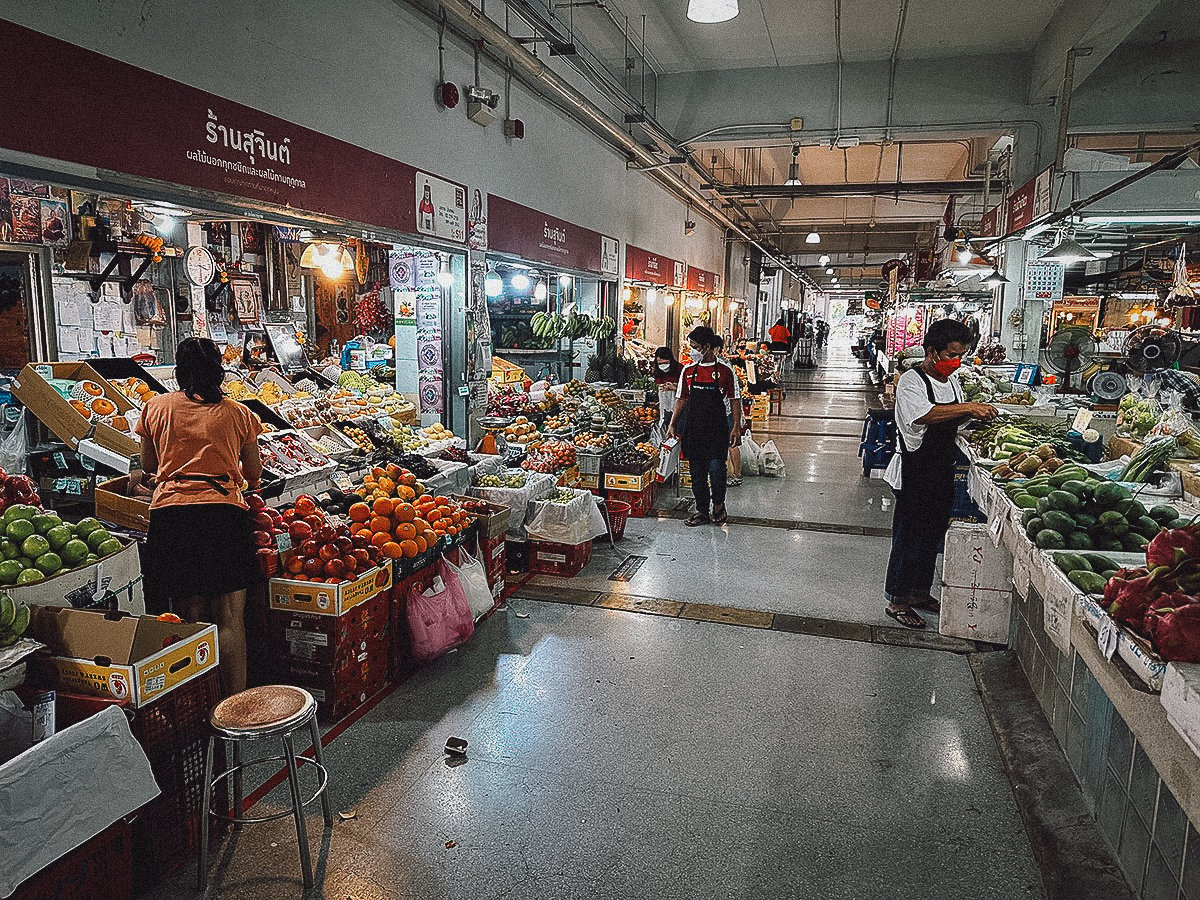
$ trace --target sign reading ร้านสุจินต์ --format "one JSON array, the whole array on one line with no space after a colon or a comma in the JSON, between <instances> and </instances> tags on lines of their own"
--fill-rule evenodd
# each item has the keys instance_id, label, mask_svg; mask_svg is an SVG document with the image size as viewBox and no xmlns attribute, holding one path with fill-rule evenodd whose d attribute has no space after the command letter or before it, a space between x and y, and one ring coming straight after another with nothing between
<instances>
[{"instance_id":1,"label":"sign reading \u0e23\u0e49\u0e32\u0e19\u0e2a\u0e38\u0e08\u0e34\u0e19\u0e15\u0e4c","mask_svg":"<svg viewBox=\"0 0 1200 900\"><path fill-rule=\"evenodd\" d=\"M487 202L488 221L487 238L490 251L560 268L613 276L617 276L615 239L495 195L489 195Z\"/></svg>"},{"instance_id":2,"label":"sign reading \u0e23\u0e49\u0e32\u0e19\u0e2a\u0e38\u0e08\u0e34\u0e19\u0e15\u0e4c","mask_svg":"<svg viewBox=\"0 0 1200 900\"><path fill-rule=\"evenodd\" d=\"M413 234L418 231L417 169L407 164L11 22L0 19L0 45L5 46L6 60L17 71L39 71L46 60L54 60L55 78L15 79L0 95L1 142L5 149L339 218ZM465 186L455 185L464 193L463 227L460 237L439 234L444 240L465 243Z\"/></svg>"}]
</instances>

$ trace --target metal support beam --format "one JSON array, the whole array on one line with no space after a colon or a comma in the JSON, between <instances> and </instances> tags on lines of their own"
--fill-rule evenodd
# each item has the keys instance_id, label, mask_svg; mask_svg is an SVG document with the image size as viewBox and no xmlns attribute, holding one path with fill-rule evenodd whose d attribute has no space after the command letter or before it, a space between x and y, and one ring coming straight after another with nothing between
<instances>
[{"instance_id":1,"label":"metal support beam","mask_svg":"<svg viewBox=\"0 0 1200 900\"><path fill-rule=\"evenodd\" d=\"M766 185L744 186L740 185L714 186L721 195L758 199L777 198L793 199L829 197L858 197L920 195L983 194L987 185L984 180L956 181L887 182L815 185Z\"/></svg>"}]
</instances>

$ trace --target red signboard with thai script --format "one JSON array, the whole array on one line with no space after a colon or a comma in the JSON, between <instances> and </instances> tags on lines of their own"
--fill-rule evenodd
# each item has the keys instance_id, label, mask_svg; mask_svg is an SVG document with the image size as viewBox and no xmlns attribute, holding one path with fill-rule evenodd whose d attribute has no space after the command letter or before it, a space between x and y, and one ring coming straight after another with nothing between
<instances>
[{"instance_id":1,"label":"red signboard with thai script","mask_svg":"<svg viewBox=\"0 0 1200 900\"><path fill-rule=\"evenodd\" d=\"M701 293L716 293L719 289L719 275L691 266L687 267L686 290Z\"/></svg>"},{"instance_id":2,"label":"red signboard with thai script","mask_svg":"<svg viewBox=\"0 0 1200 900\"><path fill-rule=\"evenodd\" d=\"M1007 232L1010 233L1028 225L1033 220L1034 199L1036 183L1036 178L1031 180L1012 193L1008 199Z\"/></svg>"},{"instance_id":3,"label":"red signboard with thai script","mask_svg":"<svg viewBox=\"0 0 1200 900\"><path fill-rule=\"evenodd\" d=\"M1000 226L1002 220L1003 202L989 209L982 218L980 226L979 235L983 237L992 237L1001 235Z\"/></svg>"},{"instance_id":4,"label":"red signboard with thai script","mask_svg":"<svg viewBox=\"0 0 1200 900\"><path fill-rule=\"evenodd\" d=\"M648 282L653 285L669 287L683 285L676 285L675 271L677 263L673 259L630 245L626 245L626 254L625 277L630 280Z\"/></svg>"},{"instance_id":5,"label":"red signboard with thai script","mask_svg":"<svg viewBox=\"0 0 1200 900\"><path fill-rule=\"evenodd\" d=\"M409 233L417 233L416 170L407 164L1 19L0 38L9 72L37 73L51 66L51 76L10 78L0 96L0 146L12 150Z\"/></svg>"},{"instance_id":6,"label":"red signboard with thai script","mask_svg":"<svg viewBox=\"0 0 1200 900\"><path fill-rule=\"evenodd\" d=\"M616 240L495 195L488 195L488 246L490 250L562 268L616 276L618 244Z\"/></svg>"}]
</instances>

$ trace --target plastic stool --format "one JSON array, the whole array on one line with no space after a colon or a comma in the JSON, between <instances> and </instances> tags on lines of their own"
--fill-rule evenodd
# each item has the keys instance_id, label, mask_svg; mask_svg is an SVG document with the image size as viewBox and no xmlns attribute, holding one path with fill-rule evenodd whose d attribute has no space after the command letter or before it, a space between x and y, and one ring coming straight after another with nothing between
<instances>
[{"instance_id":1,"label":"plastic stool","mask_svg":"<svg viewBox=\"0 0 1200 900\"><path fill-rule=\"evenodd\" d=\"M327 790L329 777L324 765L314 698L305 690L293 686L275 685L249 689L225 699L212 712L205 761L205 789L203 795L197 887L203 892L207 884L210 815L225 819L237 825L261 823L293 815L296 826L304 885L310 888L314 883L303 807L321 797L325 827L333 827L333 815ZM275 761L285 761L293 800L290 810L259 817L243 816L242 773L250 766ZM279 737L284 755L259 758L243 763L241 759L242 742L272 738ZM211 809L212 790L231 775L233 780L234 816L228 816ZM315 766L318 776L317 791L307 800L301 800L297 762ZM232 766L213 777L214 744L219 738L232 745ZM296 755L293 744L293 733L307 726L311 737L315 760Z\"/></svg>"},{"instance_id":2,"label":"plastic stool","mask_svg":"<svg viewBox=\"0 0 1200 900\"><path fill-rule=\"evenodd\" d=\"M782 389L776 388L769 391L769 404L768 409L769 415L782 415L782 408L783 402L786 396Z\"/></svg>"}]
</instances>

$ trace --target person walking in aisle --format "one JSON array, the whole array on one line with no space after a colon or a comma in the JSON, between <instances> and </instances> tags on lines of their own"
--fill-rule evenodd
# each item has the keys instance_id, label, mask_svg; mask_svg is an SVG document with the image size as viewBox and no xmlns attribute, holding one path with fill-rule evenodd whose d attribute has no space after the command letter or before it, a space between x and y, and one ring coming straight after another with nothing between
<instances>
[{"instance_id":1,"label":"person walking in aisle","mask_svg":"<svg viewBox=\"0 0 1200 900\"><path fill-rule=\"evenodd\" d=\"M689 461L696 511L684 524L693 527L711 522L722 525L726 520L727 455L730 447L740 445L741 423L741 404L737 402L737 378L731 366L716 356L724 342L709 326L699 326L688 335L692 362L681 373L676 400L668 433L669 437L679 436L682 443L682 455Z\"/></svg>"},{"instance_id":2,"label":"person walking in aisle","mask_svg":"<svg viewBox=\"0 0 1200 900\"><path fill-rule=\"evenodd\" d=\"M147 592L158 598L171 598L174 608L189 622L214 622L218 629L221 677L226 696L245 690L247 654L244 615L247 591L259 575L250 514L243 492L257 490L263 473L257 438L263 427L251 410L223 395L222 353L211 339L187 338L176 350L176 378L181 390L154 397L146 403L136 429L141 441L143 470L156 479L149 519L146 565Z\"/></svg>"},{"instance_id":3,"label":"person walking in aisle","mask_svg":"<svg viewBox=\"0 0 1200 900\"><path fill-rule=\"evenodd\" d=\"M653 376L659 394L659 424L665 430L669 424L673 413L678 385L683 366L675 357L671 349L665 345L657 349L655 353Z\"/></svg>"},{"instance_id":4,"label":"person walking in aisle","mask_svg":"<svg viewBox=\"0 0 1200 900\"><path fill-rule=\"evenodd\" d=\"M896 494L892 531L892 547L886 577L887 616L914 630L926 627L917 609L939 612L939 604L931 595L937 557L948 526L954 499L954 471L957 453L956 440L959 427L971 419L987 421L997 416L997 409L989 404L965 402L956 371L970 347L971 334L963 323L945 318L930 325L924 339L925 361L902 374L896 389L895 415L898 449L884 476Z\"/></svg>"},{"instance_id":5,"label":"person walking in aisle","mask_svg":"<svg viewBox=\"0 0 1200 900\"><path fill-rule=\"evenodd\" d=\"M784 317L782 315L777 322L769 329L769 335L771 343L771 350L777 352L788 352L790 345L791 333L786 325Z\"/></svg>"}]
</instances>

